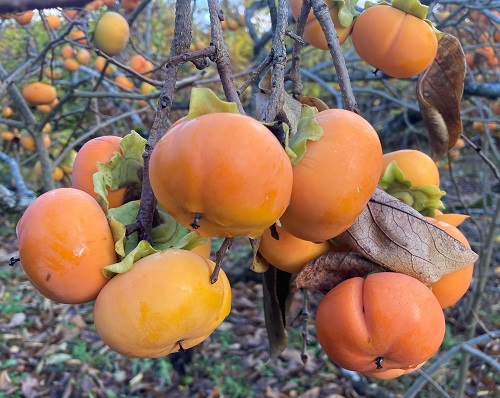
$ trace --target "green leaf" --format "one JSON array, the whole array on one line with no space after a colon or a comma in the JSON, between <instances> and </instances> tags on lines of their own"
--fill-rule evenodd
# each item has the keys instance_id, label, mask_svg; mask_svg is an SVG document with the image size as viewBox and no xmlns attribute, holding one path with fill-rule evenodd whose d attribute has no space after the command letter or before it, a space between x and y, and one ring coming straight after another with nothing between
<instances>
[{"instance_id":1,"label":"green leaf","mask_svg":"<svg viewBox=\"0 0 500 398\"><path fill-rule=\"evenodd\" d=\"M338 8L338 19L340 23L343 27L348 27L352 25L354 18L360 13L355 9L356 3L357 5L357 0L334 0Z\"/></svg>"},{"instance_id":2,"label":"green leaf","mask_svg":"<svg viewBox=\"0 0 500 398\"><path fill-rule=\"evenodd\" d=\"M159 251L155 249L146 241L142 240L133 250L124 257L122 261L102 268L102 272L106 278L111 279L115 275L120 273L124 273L128 271L132 268L133 264L141 259Z\"/></svg>"},{"instance_id":3,"label":"green leaf","mask_svg":"<svg viewBox=\"0 0 500 398\"><path fill-rule=\"evenodd\" d=\"M314 107L304 106L302 107L301 116L297 128L297 133L285 141L285 149L289 157L292 164L293 165L297 164L303 157L306 153L307 149L306 145L308 140L317 141L323 136L323 130L319 125L314 116L319 111Z\"/></svg>"},{"instance_id":4,"label":"green leaf","mask_svg":"<svg viewBox=\"0 0 500 398\"><path fill-rule=\"evenodd\" d=\"M380 187L386 192L392 196L402 201L416 210L425 216L433 216L436 209L445 207L441 199L446 193L433 185L423 185L417 188L412 188L412 182L406 178L394 159L389 164L384 174L379 182Z\"/></svg>"},{"instance_id":5,"label":"green leaf","mask_svg":"<svg viewBox=\"0 0 500 398\"><path fill-rule=\"evenodd\" d=\"M202 115L213 113L234 113L239 114L237 105L233 102L228 102L220 100L212 90L208 88L202 88L194 87L191 92L190 102L188 115L185 117L185 121L187 121Z\"/></svg>"},{"instance_id":6,"label":"green leaf","mask_svg":"<svg viewBox=\"0 0 500 398\"><path fill-rule=\"evenodd\" d=\"M108 214L109 223L115 244L115 252L122 258L126 256L137 244L136 240L134 247L127 249L127 243L133 243L128 241L130 241L131 237L126 237L126 225L131 224L136 219L139 208L139 202L133 201L116 208L109 209Z\"/></svg>"},{"instance_id":7,"label":"green leaf","mask_svg":"<svg viewBox=\"0 0 500 398\"><path fill-rule=\"evenodd\" d=\"M94 187L94 191L99 195L97 200L107 215L109 207L107 199L107 187L113 191L121 187L128 186L132 186L137 194L141 191L141 181L140 174L143 167L143 159L142 155L147 141L133 130L121 140L120 144L123 154L116 152L109 162L98 162L97 167L98 171L93 175Z\"/></svg>"},{"instance_id":8,"label":"green leaf","mask_svg":"<svg viewBox=\"0 0 500 398\"><path fill-rule=\"evenodd\" d=\"M205 238L200 235L196 231L192 231L185 235L177 241L177 243L172 246L172 248L188 250L191 250L198 246L205 244L207 242L207 238Z\"/></svg>"}]
</instances>

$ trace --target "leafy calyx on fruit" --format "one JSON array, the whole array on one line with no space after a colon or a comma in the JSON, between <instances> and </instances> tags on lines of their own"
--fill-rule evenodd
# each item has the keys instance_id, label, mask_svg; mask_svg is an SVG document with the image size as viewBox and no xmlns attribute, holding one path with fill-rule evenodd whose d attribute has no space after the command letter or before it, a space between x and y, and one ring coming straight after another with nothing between
<instances>
[{"instance_id":1,"label":"leafy calyx on fruit","mask_svg":"<svg viewBox=\"0 0 500 398\"><path fill-rule=\"evenodd\" d=\"M335 0L336 5L338 9L338 19L340 23L343 27L348 27L352 25L354 18L360 13L354 8L358 1L354 0Z\"/></svg>"},{"instance_id":2,"label":"leafy calyx on fruit","mask_svg":"<svg viewBox=\"0 0 500 398\"><path fill-rule=\"evenodd\" d=\"M384 174L378 184L389 194L405 203L425 216L433 216L436 209L445 207L441 199L446 193L434 185L423 185L417 188L412 188L412 182L406 178L394 159L389 164Z\"/></svg>"},{"instance_id":3,"label":"leafy calyx on fruit","mask_svg":"<svg viewBox=\"0 0 500 398\"><path fill-rule=\"evenodd\" d=\"M192 88L190 99L189 111L184 120L187 121L206 114L213 113L232 113L239 114L238 108L236 104L237 103L224 101L220 100L212 90L208 88Z\"/></svg>"}]
</instances>

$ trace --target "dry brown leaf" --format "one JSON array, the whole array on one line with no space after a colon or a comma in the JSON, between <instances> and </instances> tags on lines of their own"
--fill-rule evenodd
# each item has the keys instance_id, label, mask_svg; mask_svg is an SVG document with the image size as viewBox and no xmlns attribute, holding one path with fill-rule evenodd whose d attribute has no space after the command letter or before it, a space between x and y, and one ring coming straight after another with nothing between
<instances>
[{"instance_id":1,"label":"dry brown leaf","mask_svg":"<svg viewBox=\"0 0 500 398\"><path fill-rule=\"evenodd\" d=\"M297 275L292 285L294 289L303 288L310 290L322 292L324 294L328 293L332 288L347 279L358 276L363 277L381 267L360 255L353 252L328 252L307 263L304 267Z\"/></svg>"},{"instance_id":2,"label":"dry brown leaf","mask_svg":"<svg viewBox=\"0 0 500 398\"><path fill-rule=\"evenodd\" d=\"M311 97L303 96L299 99L302 104L317 108L319 113L320 112L329 109L328 105L320 99L315 97Z\"/></svg>"},{"instance_id":3,"label":"dry brown leaf","mask_svg":"<svg viewBox=\"0 0 500 398\"><path fill-rule=\"evenodd\" d=\"M259 273L262 273L267 271L270 265L269 264L262 256L258 251L258 248L260 244L261 237L260 237L256 239L249 239L252 247L253 253L253 259L252 263L250 267L252 271Z\"/></svg>"},{"instance_id":4,"label":"dry brown leaf","mask_svg":"<svg viewBox=\"0 0 500 398\"><path fill-rule=\"evenodd\" d=\"M460 42L452 35L444 33L438 45L438 50L434 61L428 69L420 76L417 87L417 97L422 116L430 136L432 151L432 158L436 161L443 157L446 152L453 147L462 132L462 123L460 115L460 103L463 92L466 68L465 55Z\"/></svg>"},{"instance_id":5,"label":"dry brown leaf","mask_svg":"<svg viewBox=\"0 0 500 398\"><path fill-rule=\"evenodd\" d=\"M408 205L377 188L374 194L361 214L350 228L339 236L354 251L376 263L393 271L403 273L413 277L425 283L431 283L440 279L442 275L456 271L473 263L479 257L471 250L429 221Z\"/></svg>"}]
</instances>

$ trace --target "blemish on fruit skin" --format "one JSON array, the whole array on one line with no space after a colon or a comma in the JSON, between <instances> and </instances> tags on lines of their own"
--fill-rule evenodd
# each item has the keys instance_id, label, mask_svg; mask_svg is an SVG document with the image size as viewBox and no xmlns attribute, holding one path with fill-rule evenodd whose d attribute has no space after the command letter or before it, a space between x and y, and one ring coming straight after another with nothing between
<instances>
[{"instance_id":1,"label":"blemish on fruit skin","mask_svg":"<svg viewBox=\"0 0 500 398\"><path fill-rule=\"evenodd\" d=\"M48 282L49 281L51 277L51 273L49 272L48 271L46 278L44 279Z\"/></svg>"}]
</instances>

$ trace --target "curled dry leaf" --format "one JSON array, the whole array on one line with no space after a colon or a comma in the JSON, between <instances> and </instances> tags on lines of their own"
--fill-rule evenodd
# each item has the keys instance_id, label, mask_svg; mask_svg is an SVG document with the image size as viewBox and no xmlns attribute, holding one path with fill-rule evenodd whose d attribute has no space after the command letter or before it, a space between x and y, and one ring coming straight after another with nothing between
<instances>
[{"instance_id":1,"label":"curled dry leaf","mask_svg":"<svg viewBox=\"0 0 500 398\"><path fill-rule=\"evenodd\" d=\"M292 285L293 289L304 288L310 290L322 292L324 294L328 293L332 288L347 279L355 277L362 277L381 268L380 266L365 258L359 254L352 252L328 252L307 263L304 267L297 275Z\"/></svg>"},{"instance_id":2,"label":"curled dry leaf","mask_svg":"<svg viewBox=\"0 0 500 398\"><path fill-rule=\"evenodd\" d=\"M462 123L460 115L460 101L463 93L466 68L465 55L459 40L450 34L444 33L438 45L438 51L433 63L420 77L417 86L417 97L422 116L430 136L432 151L432 158L437 161L450 149L454 146L462 131Z\"/></svg>"},{"instance_id":3,"label":"curled dry leaf","mask_svg":"<svg viewBox=\"0 0 500 398\"><path fill-rule=\"evenodd\" d=\"M443 275L459 270L473 263L477 259L478 255L422 216L414 209L378 188L363 211L350 228L338 237L354 251L382 266L393 271L403 273L413 277L425 283L431 283L440 279Z\"/></svg>"}]
</instances>

